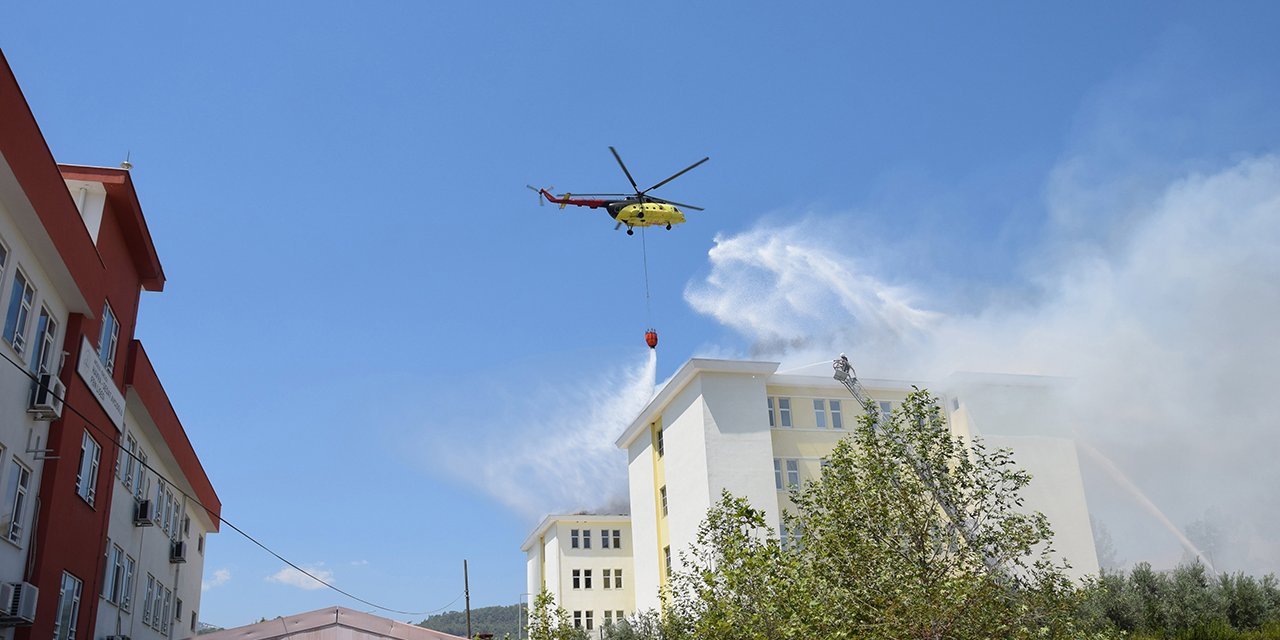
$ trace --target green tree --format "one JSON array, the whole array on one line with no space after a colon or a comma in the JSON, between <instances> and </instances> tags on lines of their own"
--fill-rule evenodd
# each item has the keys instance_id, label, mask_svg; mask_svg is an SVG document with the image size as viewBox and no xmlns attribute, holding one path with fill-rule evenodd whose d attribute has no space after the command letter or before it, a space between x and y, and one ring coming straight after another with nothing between
<instances>
[{"instance_id":1,"label":"green tree","mask_svg":"<svg viewBox=\"0 0 1280 640\"><path fill-rule=\"evenodd\" d=\"M556 605L552 594L544 589L535 599L533 606L530 610L527 631L529 640L587 640L587 634L581 629L574 627L570 620L568 612L562 607Z\"/></svg>"},{"instance_id":2,"label":"green tree","mask_svg":"<svg viewBox=\"0 0 1280 640\"><path fill-rule=\"evenodd\" d=\"M1028 638L1077 637L1077 588L1065 575L1066 565L1053 561L1052 532L1043 514L1026 512L1019 494L1031 477L1016 467L1008 450L988 450L979 442L966 442L950 433L934 396L917 388L892 415L865 414L831 454L822 477L791 491L796 514L784 516L783 528L796 534L794 543L783 544L772 536L763 512L728 494L709 512L693 549L684 558L687 569L672 579L672 608L696 638Z\"/></svg>"}]
</instances>

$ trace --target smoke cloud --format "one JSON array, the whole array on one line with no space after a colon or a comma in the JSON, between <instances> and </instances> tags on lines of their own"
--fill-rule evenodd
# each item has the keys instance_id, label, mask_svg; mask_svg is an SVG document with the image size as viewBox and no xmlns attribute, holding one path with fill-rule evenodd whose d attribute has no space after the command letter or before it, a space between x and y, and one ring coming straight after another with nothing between
<instances>
[{"instance_id":1,"label":"smoke cloud","mask_svg":"<svg viewBox=\"0 0 1280 640\"><path fill-rule=\"evenodd\" d=\"M628 513L626 455L613 442L653 396L655 388L656 352L650 349L643 360L599 374L588 381L573 381L567 384L544 384L537 392L527 395L523 406L507 407L507 413L520 423L518 434L504 433L465 442L435 440L430 445L438 450L433 458L446 464L452 473L483 490L498 501L532 520L553 513L572 513L584 510L597 513Z\"/></svg>"},{"instance_id":2,"label":"smoke cloud","mask_svg":"<svg viewBox=\"0 0 1280 640\"><path fill-rule=\"evenodd\" d=\"M894 283L825 239L844 235L840 219L812 217L791 225L762 225L735 236L719 237L709 255L711 273L686 289L689 304L739 333L752 344L752 353L799 364L847 351L864 374L936 381L957 370L1066 376L1074 381L1045 413L1066 416L1077 437L1101 450L1177 522L1191 524L1211 510L1230 519L1234 528L1192 526L1235 539L1196 542L1220 549L1217 569L1280 570L1280 546L1274 543L1280 512L1274 487L1280 486L1280 467L1272 462L1277 427L1268 394L1280 385L1280 345L1275 329L1280 312L1280 158L1266 154L1208 172L1188 173L1157 188L1100 197L1100 189L1072 189L1068 181L1056 180L1046 205L1054 218L1079 229L1083 218L1097 222L1100 230L1091 238L1053 226L1037 255L1052 257L1026 267L1030 280L1006 283L1009 291L1031 291L1026 295L992 295L976 308L948 309L946 296L930 291L929 282ZM1177 562L1178 547L1134 515L1135 505L1115 497L1115 485L1090 482L1090 509L1121 528L1112 535L1129 543L1122 553L1132 561L1164 555ZM1118 209L1098 210L1099 202L1122 203ZM1124 224L1106 225L1106 216Z\"/></svg>"}]
</instances>

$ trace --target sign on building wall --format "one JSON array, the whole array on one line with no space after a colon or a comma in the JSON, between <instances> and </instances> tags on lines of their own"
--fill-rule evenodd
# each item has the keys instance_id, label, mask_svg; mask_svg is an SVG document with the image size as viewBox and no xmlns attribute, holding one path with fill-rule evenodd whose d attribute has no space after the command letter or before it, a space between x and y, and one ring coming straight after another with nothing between
<instances>
[{"instance_id":1,"label":"sign on building wall","mask_svg":"<svg viewBox=\"0 0 1280 640\"><path fill-rule=\"evenodd\" d=\"M110 374L102 364L98 353L91 345L86 337L82 336L82 345L77 366L77 372L119 431L123 430L125 410L125 398L114 385Z\"/></svg>"}]
</instances>

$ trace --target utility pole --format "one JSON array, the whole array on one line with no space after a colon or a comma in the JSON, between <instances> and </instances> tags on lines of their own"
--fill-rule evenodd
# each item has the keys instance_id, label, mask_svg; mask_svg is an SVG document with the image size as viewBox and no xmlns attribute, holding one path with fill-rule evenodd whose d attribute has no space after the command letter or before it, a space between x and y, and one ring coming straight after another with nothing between
<instances>
[{"instance_id":1,"label":"utility pole","mask_svg":"<svg viewBox=\"0 0 1280 640\"><path fill-rule=\"evenodd\" d=\"M471 624L471 615L469 593L469 584L467 562L464 558L464 589L466 613L467 633L467 637L469 640L473 638Z\"/></svg>"}]
</instances>

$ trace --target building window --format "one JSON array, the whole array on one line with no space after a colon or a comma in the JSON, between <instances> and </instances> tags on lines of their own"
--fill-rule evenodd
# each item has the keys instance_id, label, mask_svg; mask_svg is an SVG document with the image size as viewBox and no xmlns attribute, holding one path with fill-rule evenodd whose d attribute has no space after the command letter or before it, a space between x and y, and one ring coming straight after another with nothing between
<instances>
[{"instance_id":1,"label":"building window","mask_svg":"<svg viewBox=\"0 0 1280 640\"><path fill-rule=\"evenodd\" d=\"M76 493L92 506L95 501L97 480L101 449L97 443L86 431L82 439L82 448L79 467L76 482Z\"/></svg>"},{"instance_id":2,"label":"building window","mask_svg":"<svg viewBox=\"0 0 1280 640\"><path fill-rule=\"evenodd\" d=\"M841 401L833 399L828 401L829 402L831 422L832 428L837 429L843 429L842 415L841 410Z\"/></svg>"},{"instance_id":3,"label":"building window","mask_svg":"<svg viewBox=\"0 0 1280 640\"><path fill-rule=\"evenodd\" d=\"M153 575L148 572L142 621L144 625L151 626L152 613L154 602L154 594L156 585L156 581Z\"/></svg>"},{"instance_id":4,"label":"building window","mask_svg":"<svg viewBox=\"0 0 1280 640\"><path fill-rule=\"evenodd\" d=\"M124 588L125 570L125 555L122 548L118 545L108 543L108 547L105 554L106 558L106 568L104 574L102 593L103 598L113 604L119 605Z\"/></svg>"},{"instance_id":5,"label":"building window","mask_svg":"<svg viewBox=\"0 0 1280 640\"><path fill-rule=\"evenodd\" d=\"M823 429L827 428L827 415L825 407L825 400L821 399L814 399L813 402L815 413L816 424L817 428Z\"/></svg>"},{"instance_id":6,"label":"building window","mask_svg":"<svg viewBox=\"0 0 1280 640\"><path fill-rule=\"evenodd\" d=\"M786 462L786 478L788 487L798 486L800 483L800 479L798 465L798 460L792 459L788 459Z\"/></svg>"},{"instance_id":7,"label":"building window","mask_svg":"<svg viewBox=\"0 0 1280 640\"><path fill-rule=\"evenodd\" d=\"M198 612L193 609L190 619L190 629L193 633L196 631L198 616Z\"/></svg>"},{"instance_id":8,"label":"building window","mask_svg":"<svg viewBox=\"0 0 1280 640\"><path fill-rule=\"evenodd\" d=\"M583 589L592 589L592 569L587 569L583 571Z\"/></svg>"},{"instance_id":9,"label":"building window","mask_svg":"<svg viewBox=\"0 0 1280 640\"><path fill-rule=\"evenodd\" d=\"M884 422L888 421L892 411L892 403L888 401L880 401L878 404L880 412L880 421Z\"/></svg>"},{"instance_id":10,"label":"building window","mask_svg":"<svg viewBox=\"0 0 1280 640\"><path fill-rule=\"evenodd\" d=\"M137 453L138 443L136 438L130 433L126 438L125 446L121 447L120 452L119 459L117 463L117 475L126 489L132 491L135 460Z\"/></svg>"},{"instance_id":11,"label":"building window","mask_svg":"<svg viewBox=\"0 0 1280 640\"><path fill-rule=\"evenodd\" d=\"M79 609L82 592L82 582L74 576L64 571L62 577L60 588L57 612L53 634L54 640L73 640L76 636L76 629Z\"/></svg>"},{"instance_id":12,"label":"building window","mask_svg":"<svg viewBox=\"0 0 1280 640\"><path fill-rule=\"evenodd\" d=\"M593 629L593 611L588 610L584 612L585 628L588 631Z\"/></svg>"},{"instance_id":13,"label":"building window","mask_svg":"<svg viewBox=\"0 0 1280 640\"><path fill-rule=\"evenodd\" d=\"M623 610L616 610L615 613L615 621L619 622L623 621L624 617Z\"/></svg>"},{"instance_id":14,"label":"building window","mask_svg":"<svg viewBox=\"0 0 1280 640\"><path fill-rule=\"evenodd\" d=\"M782 460L779 458L774 458L775 485L777 490L781 490L784 488L782 468Z\"/></svg>"},{"instance_id":15,"label":"building window","mask_svg":"<svg viewBox=\"0 0 1280 640\"><path fill-rule=\"evenodd\" d=\"M582 628L583 618L582 614L583 612L579 610L575 610L573 613L574 625L575 628Z\"/></svg>"},{"instance_id":16,"label":"building window","mask_svg":"<svg viewBox=\"0 0 1280 640\"><path fill-rule=\"evenodd\" d=\"M199 554L203 555L205 538L203 534L198 534L198 541L197 548Z\"/></svg>"},{"instance_id":17,"label":"building window","mask_svg":"<svg viewBox=\"0 0 1280 640\"><path fill-rule=\"evenodd\" d=\"M668 515L668 498L667 489L665 485L659 488L661 504L661 512L663 516Z\"/></svg>"},{"instance_id":18,"label":"building window","mask_svg":"<svg viewBox=\"0 0 1280 640\"><path fill-rule=\"evenodd\" d=\"M42 305L40 313L38 317L35 338L36 347L31 364L31 368L37 375L52 373L54 364L53 355L56 351L57 322L53 318L50 311Z\"/></svg>"},{"instance_id":19,"label":"building window","mask_svg":"<svg viewBox=\"0 0 1280 640\"><path fill-rule=\"evenodd\" d=\"M609 531L606 529L601 529L601 548L610 548L610 544Z\"/></svg>"},{"instance_id":20,"label":"building window","mask_svg":"<svg viewBox=\"0 0 1280 640\"><path fill-rule=\"evenodd\" d=\"M572 572L572 589L581 589L581 570L575 569Z\"/></svg>"},{"instance_id":21,"label":"building window","mask_svg":"<svg viewBox=\"0 0 1280 640\"><path fill-rule=\"evenodd\" d=\"M134 490L135 498L139 500L145 499L149 492L149 481L147 475L147 470L148 458L145 452L138 450L137 455L136 476L134 484Z\"/></svg>"},{"instance_id":22,"label":"building window","mask_svg":"<svg viewBox=\"0 0 1280 640\"><path fill-rule=\"evenodd\" d=\"M9 507L9 518L6 535L10 542L21 545L22 537L24 530L24 514L31 477L31 470L14 457L10 472L8 498L7 503Z\"/></svg>"},{"instance_id":23,"label":"building window","mask_svg":"<svg viewBox=\"0 0 1280 640\"><path fill-rule=\"evenodd\" d=\"M793 426L792 422L790 398L780 397L776 399L778 410L778 424L783 428L790 428Z\"/></svg>"},{"instance_id":24,"label":"building window","mask_svg":"<svg viewBox=\"0 0 1280 640\"><path fill-rule=\"evenodd\" d=\"M171 617L172 591L166 587L163 602L163 614L160 619L159 631L163 634L167 635L169 631Z\"/></svg>"},{"instance_id":25,"label":"building window","mask_svg":"<svg viewBox=\"0 0 1280 640\"><path fill-rule=\"evenodd\" d=\"M180 621L182 613L182 607L183 603L181 598L175 597L174 602L175 602L174 609L174 621Z\"/></svg>"},{"instance_id":26,"label":"building window","mask_svg":"<svg viewBox=\"0 0 1280 640\"><path fill-rule=\"evenodd\" d=\"M612 569L602 569L603 584L603 588L607 590L612 588Z\"/></svg>"},{"instance_id":27,"label":"building window","mask_svg":"<svg viewBox=\"0 0 1280 640\"><path fill-rule=\"evenodd\" d=\"M119 327L117 319L108 303L104 307L102 323L98 345L100 361L108 372L114 372L115 354L118 345Z\"/></svg>"},{"instance_id":28,"label":"building window","mask_svg":"<svg viewBox=\"0 0 1280 640\"><path fill-rule=\"evenodd\" d=\"M123 592L120 599L120 607L127 612L131 609L136 561L130 556L125 555L125 571L123 583Z\"/></svg>"},{"instance_id":29,"label":"building window","mask_svg":"<svg viewBox=\"0 0 1280 640\"><path fill-rule=\"evenodd\" d=\"M605 610L603 616L603 627L609 627L614 623L613 612L612 610Z\"/></svg>"},{"instance_id":30,"label":"building window","mask_svg":"<svg viewBox=\"0 0 1280 640\"><path fill-rule=\"evenodd\" d=\"M664 567L666 575L670 576L672 568L672 562L671 555L670 546L666 546L663 551L664 555Z\"/></svg>"},{"instance_id":31,"label":"building window","mask_svg":"<svg viewBox=\"0 0 1280 640\"><path fill-rule=\"evenodd\" d=\"M582 532L582 540L584 549L591 549L591 529L583 529Z\"/></svg>"},{"instance_id":32,"label":"building window","mask_svg":"<svg viewBox=\"0 0 1280 640\"><path fill-rule=\"evenodd\" d=\"M614 589L623 589L622 576L622 569L614 569ZM608 579L606 575L606 583Z\"/></svg>"},{"instance_id":33,"label":"building window","mask_svg":"<svg viewBox=\"0 0 1280 640\"><path fill-rule=\"evenodd\" d=\"M4 332L5 339L20 353L24 352L27 328L29 323L29 319L35 296L35 290L20 268L15 271L9 307L6 317Z\"/></svg>"},{"instance_id":34,"label":"building window","mask_svg":"<svg viewBox=\"0 0 1280 640\"><path fill-rule=\"evenodd\" d=\"M580 531L577 529L571 529L571 548L580 548Z\"/></svg>"},{"instance_id":35,"label":"building window","mask_svg":"<svg viewBox=\"0 0 1280 640\"><path fill-rule=\"evenodd\" d=\"M664 446L663 429L659 426L656 430L656 444L657 454L659 457L663 457L665 452L664 450Z\"/></svg>"},{"instance_id":36,"label":"building window","mask_svg":"<svg viewBox=\"0 0 1280 640\"><path fill-rule=\"evenodd\" d=\"M621 539L620 530L612 530L613 548L617 549L621 549Z\"/></svg>"}]
</instances>

